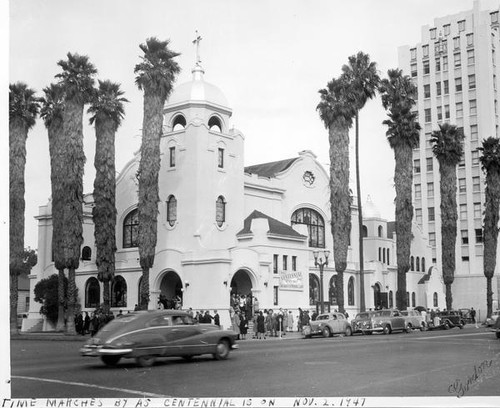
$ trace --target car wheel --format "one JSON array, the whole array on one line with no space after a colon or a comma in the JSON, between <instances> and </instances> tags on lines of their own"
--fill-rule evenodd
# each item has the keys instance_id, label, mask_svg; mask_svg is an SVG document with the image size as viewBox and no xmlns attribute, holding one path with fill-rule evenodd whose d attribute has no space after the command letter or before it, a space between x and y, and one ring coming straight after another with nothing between
<instances>
[{"instance_id":1,"label":"car wheel","mask_svg":"<svg viewBox=\"0 0 500 408\"><path fill-rule=\"evenodd\" d=\"M345 331L345 335L348 336L352 336L353 334L351 327L347 327Z\"/></svg>"},{"instance_id":2,"label":"car wheel","mask_svg":"<svg viewBox=\"0 0 500 408\"><path fill-rule=\"evenodd\" d=\"M420 327L420 331L425 331L426 329L425 324L426 323L422 322Z\"/></svg>"},{"instance_id":3,"label":"car wheel","mask_svg":"<svg viewBox=\"0 0 500 408\"><path fill-rule=\"evenodd\" d=\"M222 360L226 359L229 355L230 349L229 344L227 340L222 340L217 344L215 354L214 352L213 357L217 360Z\"/></svg>"},{"instance_id":4,"label":"car wheel","mask_svg":"<svg viewBox=\"0 0 500 408\"><path fill-rule=\"evenodd\" d=\"M499 340L500 338L500 331L497 331L496 334L496 336Z\"/></svg>"},{"instance_id":5,"label":"car wheel","mask_svg":"<svg viewBox=\"0 0 500 408\"><path fill-rule=\"evenodd\" d=\"M323 336L323 337L328 338L326 337L331 337L331 332L329 328L328 327L324 327L322 332Z\"/></svg>"},{"instance_id":6,"label":"car wheel","mask_svg":"<svg viewBox=\"0 0 500 408\"><path fill-rule=\"evenodd\" d=\"M101 359L105 365L110 366L114 366L118 363L121 358L121 356L111 355L105 355L101 356Z\"/></svg>"},{"instance_id":7,"label":"car wheel","mask_svg":"<svg viewBox=\"0 0 500 408\"><path fill-rule=\"evenodd\" d=\"M446 330L450 329L450 325L448 321L447 320L444 324L444 329Z\"/></svg>"},{"instance_id":8,"label":"car wheel","mask_svg":"<svg viewBox=\"0 0 500 408\"><path fill-rule=\"evenodd\" d=\"M383 329L383 333L386 334L391 334L391 330L392 332L390 325L385 325Z\"/></svg>"},{"instance_id":9,"label":"car wheel","mask_svg":"<svg viewBox=\"0 0 500 408\"><path fill-rule=\"evenodd\" d=\"M148 355L144 355L146 356L141 356L136 358L136 362L139 366L144 367L151 367L155 362L155 357Z\"/></svg>"},{"instance_id":10,"label":"car wheel","mask_svg":"<svg viewBox=\"0 0 500 408\"><path fill-rule=\"evenodd\" d=\"M412 329L412 325L410 324L408 324L405 329L406 334L407 333L411 333Z\"/></svg>"}]
</instances>

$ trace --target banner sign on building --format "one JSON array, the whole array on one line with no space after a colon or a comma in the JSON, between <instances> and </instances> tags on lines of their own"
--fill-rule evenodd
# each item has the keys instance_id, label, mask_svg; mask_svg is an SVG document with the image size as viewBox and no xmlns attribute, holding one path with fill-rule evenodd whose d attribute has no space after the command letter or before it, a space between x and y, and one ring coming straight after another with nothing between
<instances>
[{"instance_id":1,"label":"banner sign on building","mask_svg":"<svg viewBox=\"0 0 500 408\"><path fill-rule=\"evenodd\" d=\"M280 290L303 290L303 279L302 272L296 271L285 271L281 270L280 273Z\"/></svg>"}]
</instances>

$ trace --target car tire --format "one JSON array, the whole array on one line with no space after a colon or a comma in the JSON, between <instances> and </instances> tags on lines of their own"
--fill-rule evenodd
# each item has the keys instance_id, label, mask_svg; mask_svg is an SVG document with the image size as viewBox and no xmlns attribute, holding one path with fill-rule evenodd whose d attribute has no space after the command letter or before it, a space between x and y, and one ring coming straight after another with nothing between
<instances>
[{"instance_id":1,"label":"car tire","mask_svg":"<svg viewBox=\"0 0 500 408\"><path fill-rule=\"evenodd\" d=\"M193 355L186 355L181 357L183 358L183 359L187 361L191 361L193 359Z\"/></svg>"},{"instance_id":2,"label":"car tire","mask_svg":"<svg viewBox=\"0 0 500 408\"><path fill-rule=\"evenodd\" d=\"M445 330L449 330L450 329L450 325L448 321L447 320L444 324L444 328Z\"/></svg>"},{"instance_id":3,"label":"car tire","mask_svg":"<svg viewBox=\"0 0 500 408\"><path fill-rule=\"evenodd\" d=\"M141 367L150 367L154 364L156 360L154 356L148 355L144 355L146 356L140 356L136 358L136 363Z\"/></svg>"},{"instance_id":4,"label":"car tire","mask_svg":"<svg viewBox=\"0 0 500 408\"><path fill-rule=\"evenodd\" d=\"M499 340L500 338L500 331L496 331L496 336Z\"/></svg>"},{"instance_id":5,"label":"car tire","mask_svg":"<svg viewBox=\"0 0 500 408\"><path fill-rule=\"evenodd\" d=\"M390 325L385 325L383 329L383 334L391 334L392 331Z\"/></svg>"},{"instance_id":6,"label":"car tire","mask_svg":"<svg viewBox=\"0 0 500 408\"><path fill-rule=\"evenodd\" d=\"M420 331L425 331L426 329L425 324L426 323L422 322L420 327Z\"/></svg>"},{"instance_id":7,"label":"car tire","mask_svg":"<svg viewBox=\"0 0 500 408\"><path fill-rule=\"evenodd\" d=\"M404 332L405 331L407 333L411 333L413 328L411 324L408 324L405 328Z\"/></svg>"},{"instance_id":8,"label":"car tire","mask_svg":"<svg viewBox=\"0 0 500 408\"><path fill-rule=\"evenodd\" d=\"M226 360L229 355L230 349L229 344L227 340L220 340L216 346L216 349L214 354L213 355L214 359L219 360Z\"/></svg>"},{"instance_id":9,"label":"car tire","mask_svg":"<svg viewBox=\"0 0 500 408\"><path fill-rule=\"evenodd\" d=\"M348 336L352 336L353 334L351 327L347 327L345 331L345 335Z\"/></svg>"},{"instance_id":10,"label":"car tire","mask_svg":"<svg viewBox=\"0 0 500 408\"><path fill-rule=\"evenodd\" d=\"M332 336L330 335L332 335L330 329L328 327L324 327L326 328L323 328L322 333L323 337L327 338Z\"/></svg>"},{"instance_id":11,"label":"car tire","mask_svg":"<svg viewBox=\"0 0 500 408\"><path fill-rule=\"evenodd\" d=\"M121 358L121 356L113 355L104 355L100 357L102 358L101 359L105 365L110 366L114 366L118 363Z\"/></svg>"}]
</instances>

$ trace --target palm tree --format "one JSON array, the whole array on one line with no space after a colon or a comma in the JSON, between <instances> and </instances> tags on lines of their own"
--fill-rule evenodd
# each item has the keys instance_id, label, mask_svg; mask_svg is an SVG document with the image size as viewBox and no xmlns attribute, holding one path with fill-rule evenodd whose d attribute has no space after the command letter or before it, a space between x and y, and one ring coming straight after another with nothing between
<instances>
[{"instance_id":1,"label":"palm tree","mask_svg":"<svg viewBox=\"0 0 500 408\"><path fill-rule=\"evenodd\" d=\"M380 81L375 62L371 62L369 55L359 51L358 54L348 57L348 64L342 67L344 80L349 84L349 91L352 95L354 100L355 118L355 147L356 179L358 214L359 240L360 285L360 310L365 311L364 279L364 275L363 222L361 194L359 155L359 112L364 106L368 100L374 97Z\"/></svg>"},{"instance_id":2,"label":"palm tree","mask_svg":"<svg viewBox=\"0 0 500 408\"><path fill-rule=\"evenodd\" d=\"M93 215L95 244L97 248L96 259L96 264L98 268L98 279L103 282L103 296L104 312L108 314L110 305L110 281L114 278L116 243L116 214L115 151L115 135L124 115L123 103L129 101L122 97L123 93L120 89L120 85L112 81L99 81L99 86L88 112L93 115L90 119L91 124L95 123L96 137L96 148L94 164L96 171L93 196L94 200Z\"/></svg>"},{"instance_id":3,"label":"palm tree","mask_svg":"<svg viewBox=\"0 0 500 408\"><path fill-rule=\"evenodd\" d=\"M480 158L483 170L486 174L485 205L485 209L483 231L484 252L483 257L483 264L484 274L487 280L487 317L490 317L492 312L492 297L493 293L492 286L492 280L496 264L498 236L499 230L498 226L500 211L500 141L498 138L490 137L482 141L482 147L478 148L483 152Z\"/></svg>"},{"instance_id":4,"label":"palm tree","mask_svg":"<svg viewBox=\"0 0 500 408\"><path fill-rule=\"evenodd\" d=\"M138 225L138 241L140 264L142 271L142 276L140 292L140 305L143 310L148 309L149 297L149 269L153 266L157 239L157 221L159 194L158 189L158 177L160 166L160 140L162 129L164 104L171 92L176 75L180 72L180 68L174 58L181 54L168 49L169 40L161 41L153 37L146 40L140 47L144 54L141 62L135 66L136 84L140 90L144 91L142 140L141 147L141 157L137 176L139 181Z\"/></svg>"},{"instance_id":5,"label":"palm tree","mask_svg":"<svg viewBox=\"0 0 500 408\"><path fill-rule=\"evenodd\" d=\"M10 330L11 334L17 333L18 276L23 271L24 261L25 191L26 142L29 130L35 125L40 106L34 90L28 87L25 83L18 82L9 85L9 203L10 207L9 218L10 227L9 232L10 245L9 256L10 296Z\"/></svg>"},{"instance_id":6,"label":"palm tree","mask_svg":"<svg viewBox=\"0 0 500 408\"><path fill-rule=\"evenodd\" d=\"M65 193L63 185L66 174L62 153L63 133L64 92L61 86L52 83L49 87L44 88L45 97L42 98L42 106L40 114L48 131L50 161L51 165L52 212L52 254L55 268L58 270L58 318L56 326L56 331L63 331L65 327L64 311L66 302L64 266L64 262L61 242L60 241L64 231L63 208Z\"/></svg>"},{"instance_id":7,"label":"palm tree","mask_svg":"<svg viewBox=\"0 0 500 408\"><path fill-rule=\"evenodd\" d=\"M393 69L388 71L388 78L382 80L379 90L382 96L382 102L384 109L388 110L388 119L383 121L383 124L388 126L387 135L390 146L394 150L395 162L394 178L396 194L395 204L396 234L396 245L398 276L396 299L396 305L398 309L403 310L407 308L406 299L406 274L410 268L410 253L412 236L411 227L413 214L412 195L413 166L412 155L413 149L417 147L419 142L419 132L421 128L417 120L417 113L412 111L417 93L416 87L408 76L403 75L401 69Z\"/></svg>"},{"instance_id":8,"label":"palm tree","mask_svg":"<svg viewBox=\"0 0 500 408\"><path fill-rule=\"evenodd\" d=\"M441 218L441 228L442 268L443 278L446 288L446 306L447 310L452 310L452 297L451 286L454 280L455 262L455 247L457 231L457 210L456 193L457 189L456 182L456 167L460 161L463 154L463 143L464 135L455 125L445 124L439 125L440 129L432 133L431 138L433 145L433 152L439 162L440 180L440 192L441 200L440 204Z\"/></svg>"},{"instance_id":9,"label":"palm tree","mask_svg":"<svg viewBox=\"0 0 500 408\"><path fill-rule=\"evenodd\" d=\"M62 253L64 265L68 270L68 304L67 331L75 334L74 317L74 311L76 302L75 270L79 267L80 251L83 240L83 177L85 158L83 147L83 113L84 105L90 101L93 93L94 76L97 72L96 68L89 61L89 57L68 53L67 60L59 60L58 65L62 68L63 72L55 76L60 79L59 84L64 91L62 154L66 176L63 181L64 191L63 219L64 227L60 243L62 247Z\"/></svg>"},{"instance_id":10,"label":"palm tree","mask_svg":"<svg viewBox=\"0 0 500 408\"><path fill-rule=\"evenodd\" d=\"M356 113L351 99L351 95L345 81L334 78L327 84L327 88L319 91L321 100L317 107L321 119L329 132L330 176L330 194L331 228L332 228L335 269L337 273L336 280L337 299L340 313L344 311L344 282L343 275L347 265L347 257L351 225L351 207L352 197L349 188L349 130L352 125L352 120Z\"/></svg>"}]
</instances>

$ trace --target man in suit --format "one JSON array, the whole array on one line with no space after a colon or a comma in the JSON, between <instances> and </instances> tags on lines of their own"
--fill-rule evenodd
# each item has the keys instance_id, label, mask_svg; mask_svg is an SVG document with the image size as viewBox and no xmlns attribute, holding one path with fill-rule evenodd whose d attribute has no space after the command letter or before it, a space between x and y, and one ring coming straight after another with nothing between
<instances>
[{"instance_id":1,"label":"man in suit","mask_svg":"<svg viewBox=\"0 0 500 408\"><path fill-rule=\"evenodd\" d=\"M214 324L220 327L220 317L217 311L218 310L214 310L214 317L213 315Z\"/></svg>"}]
</instances>

